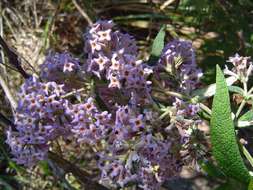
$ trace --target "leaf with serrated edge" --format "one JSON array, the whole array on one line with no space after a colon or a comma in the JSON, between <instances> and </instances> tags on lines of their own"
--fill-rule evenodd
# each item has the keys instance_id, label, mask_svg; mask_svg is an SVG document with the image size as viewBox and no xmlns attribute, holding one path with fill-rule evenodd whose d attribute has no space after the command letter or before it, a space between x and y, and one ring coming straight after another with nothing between
<instances>
[{"instance_id":1,"label":"leaf with serrated edge","mask_svg":"<svg viewBox=\"0 0 253 190\"><path fill-rule=\"evenodd\" d=\"M233 122L231 116L230 100L229 97L228 88L223 74L219 66L217 64L216 75L216 92L214 97L212 109L211 124L211 137L212 149L213 155L225 174L238 180L247 183L250 181L250 176L248 171L243 162L242 158L240 154L239 149L236 138L235 133Z\"/></svg>"}]
</instances>

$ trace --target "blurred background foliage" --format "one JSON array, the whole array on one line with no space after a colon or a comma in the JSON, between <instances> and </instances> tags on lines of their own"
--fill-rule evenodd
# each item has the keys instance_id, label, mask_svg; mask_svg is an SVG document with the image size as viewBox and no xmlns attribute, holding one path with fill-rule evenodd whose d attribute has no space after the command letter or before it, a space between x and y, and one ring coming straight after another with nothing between
<instances>
[{"instance_id":1,"label":"blurred background foliage","mask_svg":"<svg viewBox=\"0 0 253 190\"><path fill-rule=\"evenodd\" d=\"M207 84L213 83L215 79L214 74L215 64L223 65L229 57L237 53L246 56L252 56L253 52L253 1L249 0L0 0L0 33L15 50L19 55L26 70L32 73L38 71L38 67L43 61L46 54L50 51L62 51L67 50L84 60L85 56L83 52L83 34L88 26L89 19L93 21L100 19L113 19L119 29L129 33L136 38L140 49L140 58L148 60L150 49L154 38L162 25L166 26L166 42L174 38L181 38L191 40L196 50L198 64L204 70L205 76L202 81ZM0 189L80 189L80 184L70 173L62 177L61 171L45 162L41 163L38 167L31 169L25 169L12 163L8 148L4 141L4 125L0 123ZM91 156L87 153L92 147L85 147L83 153L73 145L65 144L67 152L62 154L63 158L73 161L80 166L86 167L87 171L94 170ZM15 93L22 82L21 78L13 69L2 64L1 70L11 90ZM0 87L0 111L11 119L12 111ZM193 180L186 186L182 185L181 189L210 189L210 182L201 183ZM179 184L175 184L175 189L179 189ZM2 62L6 61L1 55ZM74 152L69 156L68 152ZM87 164L88 160L91 164ZM173 189L170 185L169 189Z\"/></svg>"}]
</instances>

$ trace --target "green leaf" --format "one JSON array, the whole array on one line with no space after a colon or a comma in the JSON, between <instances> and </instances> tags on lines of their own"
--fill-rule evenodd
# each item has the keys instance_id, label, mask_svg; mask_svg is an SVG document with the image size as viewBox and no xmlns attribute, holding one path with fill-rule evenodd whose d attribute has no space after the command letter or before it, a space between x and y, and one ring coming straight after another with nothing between
<instances>
[{"instance_id":1,"label":"green leaf","mask_svg":"<svg viewBox=\"0 0 253 190\"><path fill-rule=\"evenodd\" d=\"M12 190L14 189L10 186L12 185L10 185L1 179L0 180L0 184L4 185L2 186L3 190ZM1 187L1 186L0 185L0 187Z\"/></svg>"},{"instance_id":2,"label":"green leaf","mask_svg":"<svg viewBox=\"0 0 253 190\"><path fill-rule=\"evenodd\" d=\"M237 93L243 96L244 96L244 90L241 88L237 86L228 86L228 90L231 92Z\"/></svg>"},{"instance_id":3,"label":"green leaf","mask_svg":"<svg viewBox=\"0 0 253 190\"><path fill-rule=\"evenodd\" d=\"M200 164L202 169L211 177L219 178L220 179L224 179L226 177L222 171L219 169L221 168L219 168L209 161L205 161L204 163L204 161Z\"/></svg>"},{"instance_id":4,"label":"green leaf","mask_svg":"<svg viewBox=\"0 0 253 190\"><path fill-rule=\"evenodd\" d=\"M244 114L239 118L237 123L237 127L245 127L252 126L253 124L253 110L250 110Z\"/></svg>"},{"instance_id":5,"label":"green leaf","mask_svg":"<svg viewBox=\"0 0 253 190\"><path fill-rule=\"evenodd\" d=\"M233 122L231 116L230 100L229 96L228 89L224 76L219 66L217 64L216 75L216 92L214 97L212 109L211 124L211 139L213 156L214 156L222 170L226 175L243 182L249 183L250 179L249 173L243 162L243 160L240 154L239 149L236 138L235 133Z\"/></svg>"},{"instance_id":6,"label":"green leaf","mask_svg":"<svg viewBox=\"0 0 253 190\"><path fill-rule=\"evenodd\" d=\"M192 96L198 97L199 102L201 100L203 100L213 96L215 94L216 88L216 84L212 84L208 86L207 87L202 89L198 89L192 92ZM226 82L228 86L230 86L237 81L237 78L232 76L227 78L226 77Z\"/></svg>"},{"instance_id":7,"label":"green leaf","mask_svg":"<svg viewBox=\"0 0 253 190\"><path fill-rule=\"evenodd\" d=\"M159 58L159 57L161 54L164 47L165 33L165 25L163 25L160 30L155 39L154 40L152 47L151 54L151 55L148 62L149 65L155 65Z\"/></svg>"},{"instance_id":8,"label":"green leaf","mask_svg":"<svg viewBox=\"0 0 253 190\"><path fill-rule=\"evenodd\" d=\"M249 111L242 115L239 119L239 121L252 121L253 119L253 110L249 110Z\"/></svg>"},{"instance_id":9,"label":"green leaf","mask_svg":"<svg viewBox=\"0 0 253 190\"><path fill-rule=\"evenodd\" d=\"M253 190L253 180L252 177L248 186L248 190Z\"/></svg>"}]
</instances>

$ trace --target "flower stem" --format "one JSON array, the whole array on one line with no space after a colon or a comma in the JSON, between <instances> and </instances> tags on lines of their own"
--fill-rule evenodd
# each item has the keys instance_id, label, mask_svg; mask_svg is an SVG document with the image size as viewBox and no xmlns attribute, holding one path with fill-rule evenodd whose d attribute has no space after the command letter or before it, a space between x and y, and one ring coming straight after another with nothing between
<instances>
[{"instance_id":1,"label":"flower stem","mask_svg":"<svg viewBox=\"0 0 253 190\"><path fill-rule=\"evenodd\" d=\"M244 145L240 145L242 146L242 151L244 155L247 159L253 168L253 158L252 157Z\"/></svg>"},{"instance_id":2,"label":"flower stem","mask_svg":"<svg viewBox=\"0 0 253 190\"><path fill-rule=\"evenodd\" d=\"M166 94L166 95L176 97L182 99L190 99L188 97L184 95L177 92L167 90L163 90L158 88L153 88L154 91L160 92Z\"/></svg>"},{"instance_id":3,"label":"flower stem","mask_svg":"<svg viewBox=\"0 0 253 190\"><path fill-rule=\"evenodd\" d=\"M199 103L201 109L210 115L211 115L212 112L211 109L202 103Z\"/></svg>"},{"instance_id":4,"label":"flower stem","mask_svg":"<svg viewBox=\"0 0 253 190\"><path fill-rule=\"evenodd\" d=\"M243 100L240 105L236 113L235 117L236 117L237 119L240 114L246 103L246 100Z\"/></svg>"}]
</instances>

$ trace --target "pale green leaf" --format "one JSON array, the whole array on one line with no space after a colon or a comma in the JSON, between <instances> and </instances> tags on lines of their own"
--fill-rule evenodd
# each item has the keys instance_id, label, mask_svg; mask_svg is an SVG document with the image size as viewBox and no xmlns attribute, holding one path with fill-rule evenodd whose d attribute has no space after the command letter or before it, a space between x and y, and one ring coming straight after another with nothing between
<instances>
[{"instance_id":1,"label":"pale green leaf","mask_svg":"<svg viewBox=\"0 0 253 190\"><path fill-rule=\"evenodd\" d=\"M151 55L148 62L149 65L153 65L158 61L159 57L161 54L164 47L165 35L165 26L163 25L160 30L156 37L155 38L152 46Z\"/></svg>"},{"instance_id":2,"label":"pale green leaf","mask_svg":"<svg viewBox=\"0 0 253 190\"><path fill-rule=\"evenodd\" d=\"M231 116L230 100L229 95L228 88L223 74L219 66L217 66L216 81L216 92L214 97L212 109L211 124L211 139L213 156L214 156L219 166L226 175L234 178L245 183L249 183L250 179L250 176L248 171L244 164L243 160L240 154L239 149L236 138L235 133L233 122Z\"/></svg>"},{"instance_id":3,"label":"pale green leaf","mask_svg":"<svg viewBox=\"0 0 253 190\"><path fill-rule=\"evenodd\" d=\"M212 84L208 86L207 87L202 89L198 89L192 92L192 96L198 97L198 100L203 100L207 98L212 97L215 93L216 88L216 84ZM232 76L227 78L226 77L226 82L228 86L230 86L237 81L237 78Z\"/></svg>"},{"instance_id":4,"label":"pale green leaf","mask_svg":"<svg viewBox=\"0 0 253 190\"><path fill-rule=\"evenodd\" d=\"M244 114L238 119L237 126L240 127L247 127L253 125L253 110L250 110Z\"/></svg>"}]
</instances>

